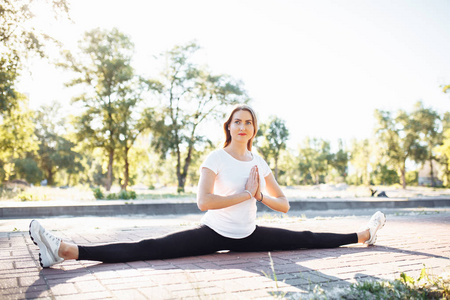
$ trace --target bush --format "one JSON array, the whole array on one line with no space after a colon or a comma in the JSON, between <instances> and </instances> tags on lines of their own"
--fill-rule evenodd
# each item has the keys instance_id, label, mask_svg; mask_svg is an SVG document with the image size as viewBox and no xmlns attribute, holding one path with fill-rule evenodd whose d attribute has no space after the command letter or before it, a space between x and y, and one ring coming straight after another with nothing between
<instances>
[{"instance_id":1,"label":"bush","mask_svg":"<svg viewBox=\"0 0 450 300\"><path fill-rule=\"evenodd\" d=\"M123 200L136 199L136 194L134 191L130 191L122 190L117 194L115 193L111 193L106 196L106 199L109 200L115 200L119 199Z\"/></svg>"},{"instance_id":2,"label":"bush","mask_svg":"<svg viewBox=\"0 0 450 300\"><path fill-rule=\"evenodd\" d=\"M106 198L108 200L114 200L118 199L118 197L116 193L111 193L107 195Z\"/></svg>"},{"instance_id":3,"label":"bush","mask_svg":"<svg viewBox=\"0 0 450 300\"><path fill-rule=\"evenodd\" d=\"M33 194L27 192L23 192L19 194L18 193L17 198L21 201L33 201Z\"/></svg>"},{"instance_id":4,"label":"bush","mask_svg":"<svg viewBox=\"0 0 450 300\"><path fill-rule=\"evenodd\" d=\"M101 188L96 188L92 189L92 190L94 194L95 199L100 200L100 199L104 199L104 194Z\"/></svg>"},{"instance_id":5,"label":"bush","mask_svg":"<svg viewBox=\"0 0 450 300\"><path fill-rule=\"evenodd\" d=\"M119 200L120 199L127 200L132 199L136 199L136 195L135 191L133 191L121 190L118 195Z\"/></svg>"},{"instance_id":6,"label":"bush","mask_svg":"<svg viewBox=\"0 0 450 300\"><path fill-rule=\"evenodd\" d=\"M416 171L408 171L405 177L407 185L412 186L417 186L418 184L418 172Z\"/></svg>"},{"instance_id":7,"label":"bush","mask_svg":"<svg viewBox=\"0 0 450 300\"><path fill-rule=\"evenodd\" d=\"M94 196L97 200L105 199L108 200L115 200L120 199L124 200L135 199L137 198L136 192L131 190L129 191L125 190L121 190L118 194L114 193L110 193L105 196L104 191L100 188L96 188L92 189Z\"/></svg>"}]
</instances>

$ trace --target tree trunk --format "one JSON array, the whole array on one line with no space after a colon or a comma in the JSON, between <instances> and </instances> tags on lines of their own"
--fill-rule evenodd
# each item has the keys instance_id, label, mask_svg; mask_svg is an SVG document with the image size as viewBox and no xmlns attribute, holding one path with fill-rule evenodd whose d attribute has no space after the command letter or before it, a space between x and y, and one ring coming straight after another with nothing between
<instances>
[{"instance_id":1,"label":"tree trunk","mask_svg":"<svg viewBox=\"0 0 450 300\"><path fill-rule=\"evenodd\" d=\"M124 181L122 185L122 189L125 190L126 190L129 182L129 163L128 156L129 148L125 149L125 154L124 161L125 159L124 172Z\"/></svg>"},{"instance_id":2,"label":"tree trunk","mask_svg":"<svg viewBox=\"0 0 450 300\"><path fill-rule=\"evenodd\" d=\"M402 188L405 189L406 189L406 170L405 166L403 166L400 168L401 178Z\"/></svg>"},{"instance_id":3,"label":"tree trunk","mask_svg":"<svg viewBox=\"0 0 450 300\"><path fill-rule=\"evenodd\" d=\"M436 185L434 177L434 173L432 160L433 160L431 157L429 161L430 165L430 169L431 185L433 187L437 186Z\"/></svg>"},{"instance_id":4,"label":"tree trunk","mask_svg":"<svg viewBox=\"0 0 450 300\"><path fill-rule=\"evenodd\" d=\"M66 186L70 186L70 182L72 173L68 173L68 178L67 179Z\"/></svg>"},{"instance_id":5,"label":"tree trunk","mask_svg":"<svg viewBox=\"0 0 450 300\"><path fill-rule=\"evenodd\" d=\"M112 186L113 174L113 166L114 150L110 150L108 154L109 154L109 158L108 165L107 175L106 190L109 192Z\"/></svg>"},{"instance_id":6,"label":"tree trunk","mask_svg":"<svg viewBox=\"0 0 450 300\"><path fill-rule=\"evenodd\" d=\"M47 169L47 186L53 186L54 184L54 175L55 173L51 167Z\"/></svg>"}]
</instances>

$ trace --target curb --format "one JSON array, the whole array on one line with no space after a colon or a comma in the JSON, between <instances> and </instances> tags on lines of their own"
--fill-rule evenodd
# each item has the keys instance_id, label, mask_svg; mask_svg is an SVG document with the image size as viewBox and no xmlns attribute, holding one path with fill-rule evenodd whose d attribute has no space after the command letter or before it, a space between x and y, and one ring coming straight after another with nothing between
<instances>
[{"instance_id":1,"label":"curb","mask_svg":"<svg viewBox=\"0 0 450 300\"><path fill-rule=\"evenodd\" d=\"M125 204L93 205L52 206L16 207L0 207L0 218L17 218L40 217L71 216L103 216L126 215L142 214L149 215L169 215L198 214L203 213L198 208L196 203L152 203L138 204L129 203ZM432 199L428 198L426 199L411 199L375 201L303 201L299 200L290 202L290 211L321 210L367 209L412 208L427 208L450 207L450 198L446 198ZM258 203L258 212L273 211L263 204Z\"/></svg>"}]
</instances>

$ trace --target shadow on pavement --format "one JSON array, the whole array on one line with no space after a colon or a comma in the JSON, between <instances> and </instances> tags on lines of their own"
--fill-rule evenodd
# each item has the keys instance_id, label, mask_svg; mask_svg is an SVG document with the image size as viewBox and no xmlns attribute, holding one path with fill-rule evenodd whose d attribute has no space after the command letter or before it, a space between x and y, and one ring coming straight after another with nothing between
<instances>
[{"instance_id":1,"label":"shadow on pavement","mask_svg":"<svg viewBox=\"0 0 450 300\"><path fill-rule=\"evenodd\" d=\"M271 257L265 252L240 253L234 252L218 253L209 255L174 259L111 264L79 261L68 261L54 268L42 269L37 280L29 285L25 293L25 298L36 298L47 292L51 294L56 286L60 293L62 289L67 288L75 282L87 283L108 278L107 272L118 273L116 278L126 278L129 273L136 280L157 280L161 270L165 280L170 280L171 272L175 270L181 270L194 279L193 286L197 282L215 280L213 273L232 269L247 272L270 279L273 283L274 289L265 291L270 295L276 297L282 295L286 296L313 292L316 285L325 290L350 286L351 283L370 280L380 280L380 278L364 273L364 266L360 267L359 271L350 272L339 277L324 273L328 268L324 266L313 266L307 261L316 260L331 260L344 255L359 254L367 254L364 259L370 259L370 252L379 253L398 253L444 259L449 260L448 257L417 251L394 248L380 245L371 247L351 246L329 249L285 251L277 251L271 252ZM43 286L44 281L51 291L46 290ZM377 257L373 257L372 266L376 261ZM143 274L141 279L136 274ZM134 289L131 283L129 289ZM236 276L242 276L242 272ZM223 278L227 280L231 278Z\"/></svg>"}]
</instances>

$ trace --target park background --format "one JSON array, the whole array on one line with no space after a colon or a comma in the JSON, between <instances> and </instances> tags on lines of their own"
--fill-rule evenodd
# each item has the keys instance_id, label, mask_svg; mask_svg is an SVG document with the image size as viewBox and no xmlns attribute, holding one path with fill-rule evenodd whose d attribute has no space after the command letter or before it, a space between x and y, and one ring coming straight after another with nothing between
<instances>
[{"instance_id":1,"label":"park background","mask_svg":"<svg viewBox=\"0 0 450 300\"><path fill-rule=\"evenodd\" d=\"M98 197L108 197L109 191L118 191L109 198L132 196L133 189L144 188L157 189L171 187L180 192L197 184L199 165L207 153L220 146L223 137L221 123L230 106L239 102L247 102L257 110L261 128L256 143L256 150L268 160L280 183L287 187L332 185L340 189L362 186L365 193L371 185L385 189L421 185L445 188L449 185L450 125L448 85L450 81L449 3L445 1L377 1L276 1L35 1L5 1L2 7L0 154L2 199L40 200L40 193L18 189L21 183L95 191Z\"/></svg>"}]
</instances>

